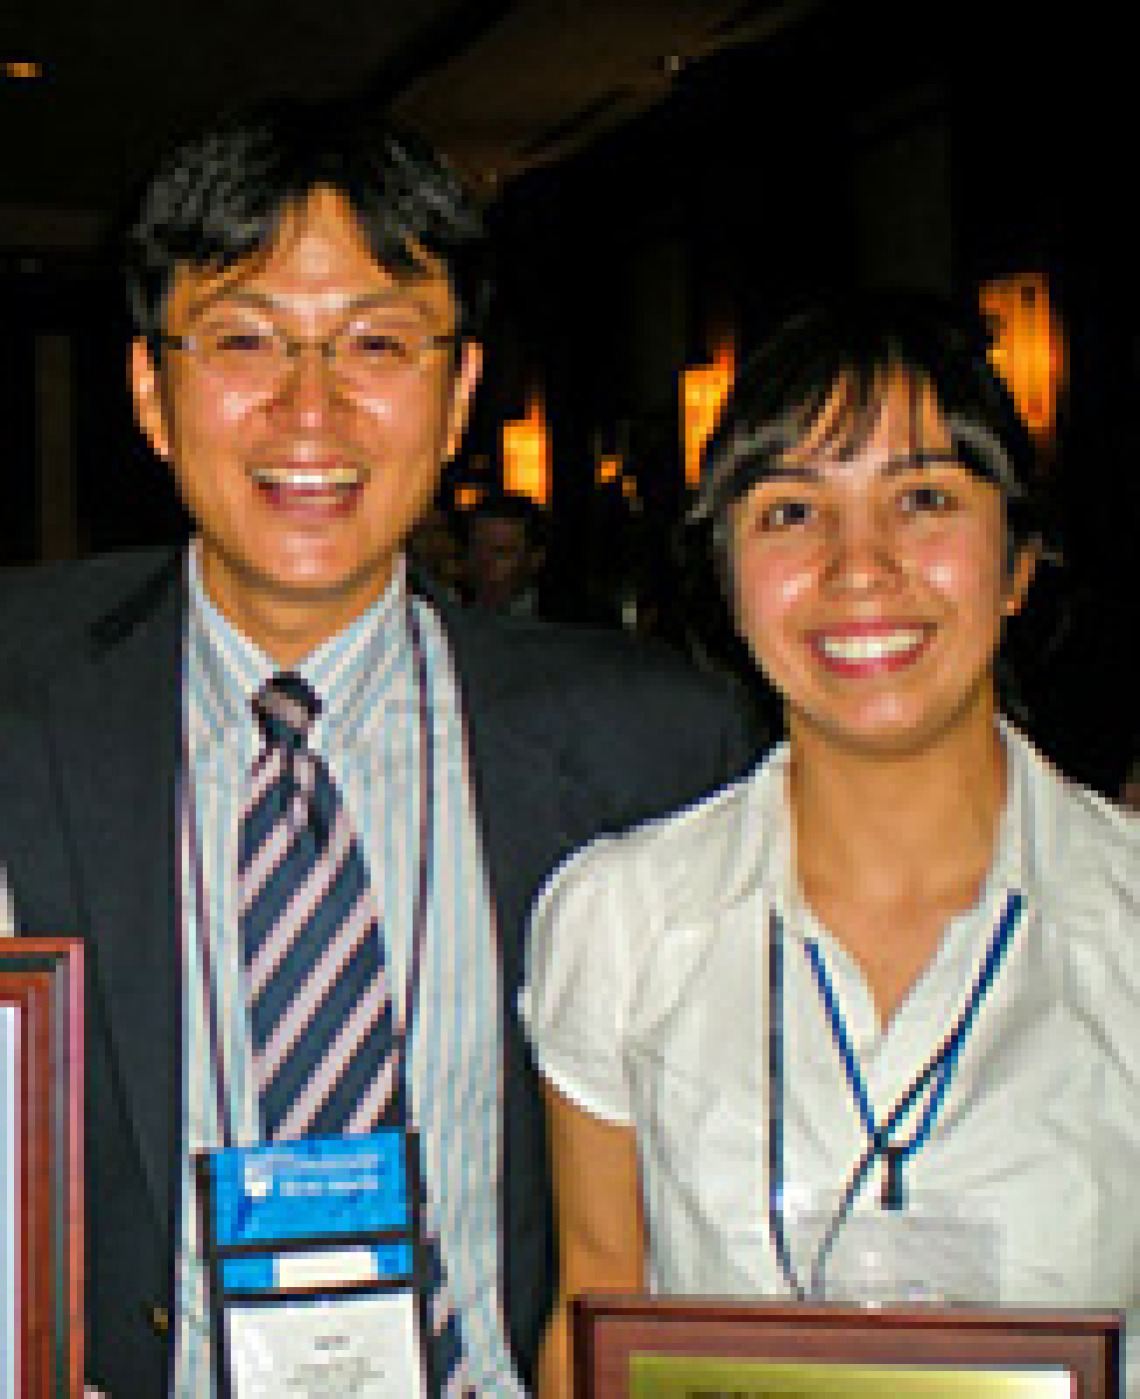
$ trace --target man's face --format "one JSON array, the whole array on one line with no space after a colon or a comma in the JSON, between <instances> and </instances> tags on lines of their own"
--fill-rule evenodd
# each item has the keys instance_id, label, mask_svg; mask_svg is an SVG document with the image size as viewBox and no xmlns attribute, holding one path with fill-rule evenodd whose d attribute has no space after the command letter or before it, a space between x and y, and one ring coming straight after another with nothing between
<instances>
[{"instance_id":1,"label":"man's face","mask_svg":"<svg viewBox=\"0 0 1140 1399\"><path fill-rule=\"evenodd\" d=\"M132 377L138 418L154 449L168 461L201 537L203 579L207 592L225 615L279 662L293 662L353 621L384 592L408 532L432 497L442 464L457 448L480 367L479 347L468 342L457 364L451 345L429 339L453 334L457 312L445 271L425 259L422 276L396 278L375 262L350 207L341 195L322 187L286 218L268 254L223 272L179 267L167 303L164 330L169 337L194 337L194 345L274 330L305 344L272 388L256 387L191 348L170 347L157 372L142 341L133 346ZM410 334L425 347L416 361L367 388L321 356L315 342L357 325Z\"/></svg>"},{"instance_id":2,"label":"man's face","mask_svg":"<svg viewBox=\"0 0 1140 1399\"><path fill-rule=\"evenodd\" d=\"M469 526L469 581L474 598L486 607L505 607L531 584L536 564L535 551L530 542L525 521L512 515L475 515Z\"/></svg>"}]
</instances>

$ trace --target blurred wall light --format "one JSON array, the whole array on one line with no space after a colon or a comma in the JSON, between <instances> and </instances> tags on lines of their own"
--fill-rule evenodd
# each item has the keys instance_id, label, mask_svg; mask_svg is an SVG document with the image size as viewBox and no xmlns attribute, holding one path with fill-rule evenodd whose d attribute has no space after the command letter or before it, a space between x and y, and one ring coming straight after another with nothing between
<instances>
[{"instance_id":1,"label":"blurred wall light","mask_svg":"<svg viewBox=\"0 0 1140 1399\"><path fill-rule=\"evenodd\" d=\"M695 489L699 479L701 450L714 427L721 408L732 386L735 375L735 358L732 342L726 341L720 348L713 363L682 369L681 374L682 424L685 483Z\"/></svg>"},{"instance_id":2,"label":"blurred wall light","mask_svg":"<svg viewBox=\"0 0 1140 1399\"><path fill-rule=\"evenodd\" d=\"M479 484L471 483L464 483L457 486L454 492L454 501L457 509L464 512L472 510L479 504L485 493L485 487Z\"/></svg>"},{"instance_id":3,"label":"blurred wall light","mask_svg":"<svg viewBox=\"0 0 1140 1399\"><path fill-rule=\"evenodd\" d=\"M1047 277L1039 273L1024 273L1000 277L982 286L979 295L979 308L994 332L989 357L996 372L1004 379L1029 430L1039 441L1051 439L1055 430L1058 404L1066 380L1067 360L1064 330L1050 299Z\"/></svg>"},{"instance_id":4,"label":"blurred wall light","mask_svg":"<svg viewBox=\"0 0 1140 1399\"><path fill-rule=\"evenodd\" d=\"M528 496L539 505L547 505L550 493L550 464L551 458L549 437L542 404L538 396L531 399L526 418L505 422L502 431L503 486L509 492Z\"/></svg>"},{"instance_id":5,"label":"blurred wall light","mask_svg":"<svg viewBox=\"0 0 1140 1399\"><path fill-rule=\"evenodd\" d=\"M617 454L608 454L598 457L596 468L596 481L598 485L612 484L621 478L623 469L622 457Z\"/></svg>"},{"instance_id":6,"label":"blurred wall light","mask_svg":"<svg viewBox=\"0 0 1140 1399\"><path fill-rule=\"evenodd\" d=\"M42 77L42 69L39 63L29 60L9 60L2 63L2 70L5 76L16 81L33 81Z\"/></svg>"}]
</instances>

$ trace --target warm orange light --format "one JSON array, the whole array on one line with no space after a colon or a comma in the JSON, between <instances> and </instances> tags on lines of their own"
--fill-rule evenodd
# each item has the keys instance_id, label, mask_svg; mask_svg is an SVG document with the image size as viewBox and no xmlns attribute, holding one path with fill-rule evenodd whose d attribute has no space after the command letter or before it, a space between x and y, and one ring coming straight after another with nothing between
<instances>
[{"instance_id":1,"label":"warm orange light","mask_svg":"<svg viewBox=\"0 0 1140 1399\"><path fill-rule=\"evenodd\" d=\"M596 471L596 480L599 485L604 485L616 482L622 475L623 462L620 455L603 455L598 459Z\"/></svg>"},{"instance_id":2,"label":"warm orange light","mask_svg":"<svg viewBox=\"0 0 1140 1399\"><path fill-rule=\"evenodd\" d=\"M504 423L502 431L503 484L507 491L528 496L539 505L547 505L550 492L550 449L548 433L541 401L536 398L531 401L526 418Z\"/></svg>"},{"instance_id":3,"label":"warm orange light","mask_svg":"<svg viewBox=\"0 0 1140 1399\"><path fill-rule=\"evenodd\" d=\"M23 81L34 81L42 76L42 68L37 62L28 60L11 60L3 63L2 68L6 76L14 80Z\"/></svg>"},{"instance_id":4,"label":"warm orange light","mask_svg":"<svg viewBox=\"0 0 1140 1399\"><path fill-rule=\"evenodd\" d=\"M982 287L979 295L980 309L993 326L994 336L990 352L991 363L1005 381L1030 431L1040 438L1051 438L1056 424L1057 405L1066 376L1066 350L1063 329L1050 301L1047 279L1041 273L1028 273L999 278Z\"/></svg>"},{"instance_id":5,"label":"warm orange light","mask_svg":"<svg viewBox=\"0 0 1140 1399\"><path fill-rule=\"evenodd\" d=\"M695 488L699 483L700 457L703 446L716 423L717 417L734 381L735 371L734 355L731 344L722 346L714 363L683 369L681 378L684 466L686 484Z\"/></svg>"},{"instance_id":6,"label":"warm orange light","mask_svg":"<svg viewBox=\"0 0 1140 1399\"><path fill-rule=\"evenodd\" d=\"M470 483L465 483L455 487L454 498L456 508L462 511L468 511L474 509L479 503L485 493L485 488L481 485Z\"/></svg>"}]
</instances>

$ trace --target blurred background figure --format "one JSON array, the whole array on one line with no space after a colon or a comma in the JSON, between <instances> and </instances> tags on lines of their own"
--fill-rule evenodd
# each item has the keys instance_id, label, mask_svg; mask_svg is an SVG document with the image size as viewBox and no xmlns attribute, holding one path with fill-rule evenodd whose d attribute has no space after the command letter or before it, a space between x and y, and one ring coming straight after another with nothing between
<instances>
[{"instance_id":1,"label":"blurred background figure","mask_svg":"<svg viewBox=\"0 0 1140 1399\"><path fill-rule=\"evenodd\" d=\"M408 548L411 565L439 592L452 602L461 601L464 593L466 569L462 532L453 509L437 499L422 518L409 538Z\"/></svg>"},{"instance_id":2,"label":"blurred background figure","mask_svg":"<svg viewBox=\"0 0 1140 1399\"><path fill-rule=\"evenodd\" d=\"M546 519L543 509L527 496L496 488L484 495L466 516L465 586L468 600L486 609L522 616L536 616L541 614L541 584L546 558Z\"/></svg>"}]
</instances>

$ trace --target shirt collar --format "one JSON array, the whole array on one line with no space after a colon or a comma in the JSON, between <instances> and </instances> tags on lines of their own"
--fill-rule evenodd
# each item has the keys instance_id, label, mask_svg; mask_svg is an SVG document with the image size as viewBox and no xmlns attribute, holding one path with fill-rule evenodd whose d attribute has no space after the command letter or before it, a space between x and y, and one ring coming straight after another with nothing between
<instances>
[{"instance_id":1,"label":"shirt collar","mask_svg":"<svg viewBox=\"0 0 1140 1399\"><path fill-rule=\"evenodd\" d=\"M320 696L322 708L311 735L314 746L335 749L366 740L393 692L395 678L412 663L407 621L409 595L405 563L401 556L387 590L367 612L304 658L295 668ZM188 552L188 635L189 662L196 679L192 743L212 745L255 725L250 700L277 669L269 657L223 615L206 593L201 575L199 542L195 541Z\"/></svg>"}]
</instances>

